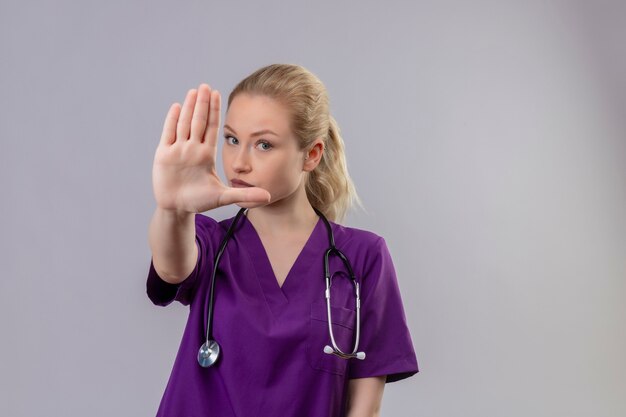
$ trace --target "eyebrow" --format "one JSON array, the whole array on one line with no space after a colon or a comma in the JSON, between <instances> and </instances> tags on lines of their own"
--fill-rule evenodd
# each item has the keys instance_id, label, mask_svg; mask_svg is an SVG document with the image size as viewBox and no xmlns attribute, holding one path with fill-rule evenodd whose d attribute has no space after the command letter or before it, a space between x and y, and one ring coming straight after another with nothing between
<instances>
[{"instance_id":1,"label":"eyebrow","mask_svg":"<svg viewBox=\"0 0 626 417\"><path fill-rule=\"evenodd\" d=\"M273 131L268 129L264 129L253 133L250 135L251 137L258 136L266 134L271 134L276 136L280 136L274 132ZM228 125L224 125L224 129L228 129L229 130L235 134L237 134L235 130L233 129Z\"/></svg>"}]
</instances>

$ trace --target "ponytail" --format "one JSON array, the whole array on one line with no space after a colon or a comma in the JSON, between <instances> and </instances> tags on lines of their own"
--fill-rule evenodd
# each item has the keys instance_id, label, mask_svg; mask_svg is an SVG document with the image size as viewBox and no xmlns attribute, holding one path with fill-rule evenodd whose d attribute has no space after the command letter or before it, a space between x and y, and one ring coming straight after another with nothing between
<instances>
[{"instance_id":1,"label":"ponytail","mask_svg":"<svg viewBox=\"0 0 626 417\"><path fill-rule=\"evenodd\" d=\"M349 208L355 203L362 207L362 203L356 192L355 187L348 173L344 144L340 134L340 130L334 118L329 114L329 127L322 158L316 168L308 174L306 186L306 193L311 204L322 212L327 217L337 223L342 223Z\"/></svg>"}]
</instances>

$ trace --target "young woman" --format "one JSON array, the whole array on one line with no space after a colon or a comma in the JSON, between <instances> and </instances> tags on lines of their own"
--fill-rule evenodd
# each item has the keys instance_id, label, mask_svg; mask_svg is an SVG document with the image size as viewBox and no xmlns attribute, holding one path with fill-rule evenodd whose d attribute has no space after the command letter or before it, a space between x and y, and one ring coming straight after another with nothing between
<instances>
[{"instance_id":1,"label":"young woman","mask_svg":"<svg viewBox=\"0 0 626 417\"><path fill-rule=\"evenodd\" d=\"M191 308L180 346L157 416L282 417L378 416L385 382L398 381L419 372L393 265L385 240L374 233L338 224L357 197L347 170L343 142L329 110L327 91L319 79L301 66L278 64L261 68L240 82L228 97L222 157L225 176L229 184L223 184L216 172L216 156L221 104L219 92L204 84L189 91L183 105L174 102L167 115L153 164L153 185L157 208L150 225L149 236L152 258L147 279L147 295L155 305L165 306L176 300ZM233 203L241 208L235 217L219 221L199 213Z\"/></svg>"}]
</instances>

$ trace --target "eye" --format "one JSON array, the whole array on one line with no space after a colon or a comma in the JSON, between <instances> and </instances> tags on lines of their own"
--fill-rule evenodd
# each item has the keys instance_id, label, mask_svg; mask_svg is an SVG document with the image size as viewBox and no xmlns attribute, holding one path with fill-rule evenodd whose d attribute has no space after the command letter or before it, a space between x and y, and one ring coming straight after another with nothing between
<instances>
[{"instance_id":1,"label":"eye","mask_svg":"<svg viewBox=\"0 0 626 417\"><path fill-rule=\"evenodd\" d=\"M224 135L225 140L228 144L232 144L235 145L239 143L238 139L230 135ZM232 140L232 141L230 140L231 138Z\"/></svg>"},{"instance_id":2,"label":"eye","mask_svg":"<svg viewBox=\"0 0 626 417\"><path fill-rule=\"evenodd\" d=\"M257 146L260 146L260 149L264 151L268 151L273 147L270 143L265 141L260 141Z\"/></svg>"}]
</instances>

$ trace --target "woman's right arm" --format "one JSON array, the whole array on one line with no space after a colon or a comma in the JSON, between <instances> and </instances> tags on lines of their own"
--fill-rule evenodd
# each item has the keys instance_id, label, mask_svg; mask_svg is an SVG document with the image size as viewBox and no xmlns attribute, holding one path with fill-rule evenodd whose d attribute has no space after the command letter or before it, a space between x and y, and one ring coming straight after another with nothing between
<instances>
[{"instance_id":1,"label":"woman's right arm","mask_svg":"<svg viewBox=\"0 0 626 417\"><path fill-rule=\"evenodd\" d=\"M171 284L178 284L191 274L197 262L198 256L198 249L195 239L195 213L184 212L180 214L173 210L168 210L157 207L151 221L149 229L149 242L152 253L154 267L159 276L165 281Z\"/></svg>"},{"instance_id":2,"label":"woman's right arm","mask_svg":"<svg viewBox=\"0 0 626 417\"><path fill-rule=\"evenodd\" d=\"M197 213L201 213L217 207L240 202L250 202L260 205L270 201L270 193L257 187L233 188L223 185L216 172L216 163L217 141L220 118L221 97L218 91L213 90L206 84L201 84L199 88L189 90L182 107L177 102L172 105L166 117L160 141L155 154L152 173L153 190L157 206L149 227L149 242L152 253L154 269L163 280L172 284L178 284L191 274L197 262L199 253L196 243L195 217Z\"/></svg>"}]
</instances>

